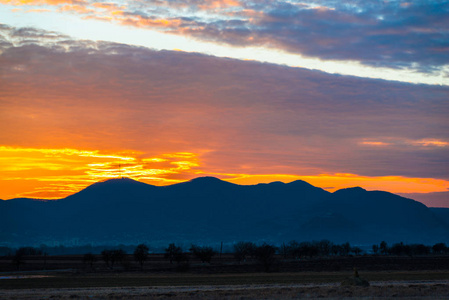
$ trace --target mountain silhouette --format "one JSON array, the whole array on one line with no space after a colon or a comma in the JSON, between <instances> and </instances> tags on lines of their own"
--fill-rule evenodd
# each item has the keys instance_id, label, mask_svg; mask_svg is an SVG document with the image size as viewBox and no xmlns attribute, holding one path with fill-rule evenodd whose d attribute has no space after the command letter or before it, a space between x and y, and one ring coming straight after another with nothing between
<instances>
[{"instance_id":1,"label":"mountain silhouette","mask_svg":"<svg viewBox=\"0 0 449 300\"><path fill-rule=\"evenodd\" d=\"M430 208L431 211L436 215L438 219L444 223L449 227L449 208L443 208L437 207L435 208Z\"/></svg>"},{"instance_id":2,"label":"mountain silhouette","mask_svg":"<svg viewBox=\"0 0 449 300\"><path fill-rule=\"evenodd\" d=\"M442 212L438 214L419 202L386 192L365 190L359 187L344 189L331 193L300 180L286 184L281 182L245 186L226 182L214 177L201 177L189 181L168 186L153 186L127 178L113 179L96 183L68 197L54 201L44 201L37 199L14 199L0 202L0 239L5 245L76 244L120 244L146 242L150 244L164 246L171 242L200 243L236 242L242 240L252 241L287 242L291 240L316 240L325 238L335 242L376 243L382 240L393 242L447 242L449 235L449 224L444 220L448 216Z\"/></svg>"}]
</instances>

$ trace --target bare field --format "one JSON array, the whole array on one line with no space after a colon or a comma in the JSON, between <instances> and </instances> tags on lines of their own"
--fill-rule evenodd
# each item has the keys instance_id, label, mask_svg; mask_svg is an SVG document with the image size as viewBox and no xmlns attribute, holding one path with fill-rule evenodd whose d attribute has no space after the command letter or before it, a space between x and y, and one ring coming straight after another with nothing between
<instances>
[{"instance_id":1,"label":"bare field","mask_svg":"<svg viewBox=\"0 0 449 300\"><path fill-rule=\"evenodd\" d=\"M260 266L253 261L240 264L234 262L231 257L205 264L194 260L190 260L190 267L182 272L159 256L153 255L143 270L134 262L124 266L119 264L112 270L105 267L104 263L99 260L95 263L94 268L82 263L82 256L62 256L48 257L44 265L41 258L29 258L20 270L15 270L8 259L0 260L0 299L231 299L301 299L305 298L344 299L449 299L449 257L355 257L294 261L278 260L271 273L261 272ZM342 280L353 275L352 267L357 267L360 275L372 284L368 287L353 287L339 286Z\"/></svg>"},{"instance_id":2,"label":"bare field","mask_svg":"<svg viewBox=\"0 0 449 300\"><path fill-rule=\"evenodd\" d=\"M10 279L4 279L0 280L0 289L29 289L52 288L79 288L102 287L125 287L156 286L160 287L169 286L207 286L230 285L290 284L322 284L339 283L345 278L352 276L352 272L309 272L287 273L253 273L231 274L193 274L189 273L183 274L174 273L166 274L125 273L121 273L94 274L96 273L80 274L52 274L45 273L41 278L37 272L32 278ZM449 271L402 271L400 272L359 272L363 277L371 282L437 282L449 280Z\"/></svg>"},{"instance_id":3,"label":"bare field","mask_svg":"<svg viewBox=\"0 0 449 300\"><path fill-rule=\"evenodd\" d=\"M34 289L10 290L0 290L0 299L22 299L26 300L37 299L218 299L227 299L231 300L242 299L344 299L442 299L449 299L449 286L447 281L444 282L375 282L369 287L342 287L335 283L325 284L288 284L213 286L177 286L155 287L110 287L88 288Z\"/></svg>"},{"instance_id":4,"label":"bare field","mask_svg":"<svg viewBox=\"0 0 449 300\"><path fill-rule=\"evenodd\" d=\"M416 272L405 271L401 272L368 272L360 274L371 282L371 287L340 287L340 281L353 274L349 272L318 272L284 273L211 274L206 275L190 274L153 274L131 273L103 274L55 274L51 277L37 277L21 279L6 279L0 280L0 299L7 299L290 299L313 298L338 299L353 298L378 299L395 299L399 298L408 299L449 299L449 272L440 272L422 271Z\"/></svg>"},{"instance_id":5,"label":"bare field","mask_svg":"<svg viewBox=\"0 0 449 300\"><path fill-rule=\"evenodd\" d=\"M361 256L331 257L295 260L291 259L285 259L278 255L271 268L273 272L309 272L350 271L355 267L360 270L373 271L394 271L449 270L449 255L410 256L375 256L365 255ZM101 255L96 255L96 261L91 268L88 264L83 262L83 255L60 255L58 256L28 256L20 267L20 271L29 271L52 270L71 269L83 272L97 272L102 273L111 271L102 260ZM237 263L232 254L223 254L220 260L217 256L212 259L211 264L203 264L193 256L189 256L189 272L203 274L232 273L250 273L263 272L264 268L254 260L250 259L243 263ZM162 254L151 254L142 271L151 272L176 272L177 266L168 262ZM114 266L114 271L141 271L140 266L134 260L132 255L127 255L124 261ZM11 257L2 256L0 260L0 273L15 272L19 269L12 262Z\"/></svg>"}]
</instances>

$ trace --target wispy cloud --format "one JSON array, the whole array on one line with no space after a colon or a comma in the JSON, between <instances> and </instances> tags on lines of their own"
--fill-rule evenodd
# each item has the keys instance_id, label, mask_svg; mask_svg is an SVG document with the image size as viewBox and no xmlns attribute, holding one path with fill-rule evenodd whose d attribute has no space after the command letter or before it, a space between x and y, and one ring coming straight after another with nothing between
<instances>
[{"instance_id":1,"label":"wispy cloud","mask_svg":"<svg viewBox=\"0 0 449 300\"><path fill-rule=\"evenodd\" d=\"M385 137L375 140L366 140L364 139L358 143L361 145L367 146L382 147L388 147L386 146L395 147L402 147L406 146L411 147L409 146L418 147L423 147L431 149L434 148L449 147L449 142L443 140L430 138L415 140L406 139L390 137Z\"/></svg>"},{"instance_id":2,"label":"wispy cloud","mask_svg":"<svg viewBox=\"0 0 449 300\"><path fill-rule=\"evenodd\" d=\"M408 68L425 73L439 72L446 77L449 63L449 3L442 1L339 1L323 0L311 1L256 1L248 0L236 1L232 0L206 1L121 1L99 2L80 0L1 0L2 3L11 5L52 8L58 11L75 13L85 18L94 18L120 24L157 30L174 34L190 36L200 40L239 46L261 46L325 60L357 61L370 66L399 69Z\"/></svg>"}]
</instances>

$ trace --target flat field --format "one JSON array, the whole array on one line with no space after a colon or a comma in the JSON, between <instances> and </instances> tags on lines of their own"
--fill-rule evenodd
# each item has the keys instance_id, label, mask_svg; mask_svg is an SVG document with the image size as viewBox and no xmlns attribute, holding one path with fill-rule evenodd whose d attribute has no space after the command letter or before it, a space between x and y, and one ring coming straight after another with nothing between
<instances>
[{"instance_id":1,"label":"flat field","mask_svg":"<svg viewBox=\"0 0 449 300\"><path fill-rule=\"evenodd\" d=\"M309 298L342 299L350 298L365 299L449 299L449 272L411 271L401 272L368 272L361 274L364 278L370 281L371 285L367 287L340 286L340 282L345 278L353 275L349 272L323 272L214 274L203 275L197 274L145 274L127 273L105 274L46 274L42 277L7 279L0 280L0 299L7 299L298 299ZM23 276L40 276L44 274L22 275L20 275Z\"/></svg>"},{"instance_id":2,"label":"flat field","mask_svg":"<svg viewBox=\"0 0 449 300\"><path fill-rule=\"evenodd\" d=\"M365 258L364 262L369 264L364 268L359 258L340 258L335 261L323 259L302 262L303 269L296 262L280 260L270 273L257 270L258 264L254 262L238 264L229 260L215 261L210 265L191 260L189 268L180 270L166 262L159 261L159 265L148 262L142 272L136 264L124 266L118 265L112 270L106 268L101 261L96 262L96 268L91 268L82 263L78 263L80 257L47 257L46 270L37 269L42 263L41 259L28 260L27 270L15 271L4 271L0 273L0 299L233 299L311 299L315 298L336 299L449 299L449 268L440 267L447 261L441 257L417 258L410 260L403 258L389 258L388 263L382 258L378 258L378 266L374 267L376 258ZM370 287L340 286L341 281L354 275L350 266L357 266L360 276L370 282ZM337 264L341 270L333 270ZM48 266L58 267L50 270ZM326 264L329 269L324 271Z\"/></svg>"}]
</instances>

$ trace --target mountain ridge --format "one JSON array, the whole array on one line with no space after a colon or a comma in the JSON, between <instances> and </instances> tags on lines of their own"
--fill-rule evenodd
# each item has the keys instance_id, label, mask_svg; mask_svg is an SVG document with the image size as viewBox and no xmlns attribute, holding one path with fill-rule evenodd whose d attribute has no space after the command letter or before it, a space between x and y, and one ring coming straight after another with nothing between
<instances>
[{"instance_id":1,"label":"mountain ridge","mask_svg":"<svg viewBox=\"0 0 449 300\"><path fill-rule=\"evenodd\" d=\"M422 203L390 193L379 191L367 191L359 187L343 189L331 193L301 180L288 183L241 185L227 182L214 177L200 177L186 182L165 186L155 186L126 178L112 179L95 183L76 193L65 198L53 201L17 201L13 199L6 201L0 210L0 240L11 245L23 244L60 243L138 243L144 241L161 244L179 241L187 243L200 242L238 241L242 240L284 242L291 240L308 240L327 239L337 242L371 243L383 240L392 241L418 242L449 241L449 225L443 219L446 214L440 213L438 217Z\"/></svg>"}]
</instances>

